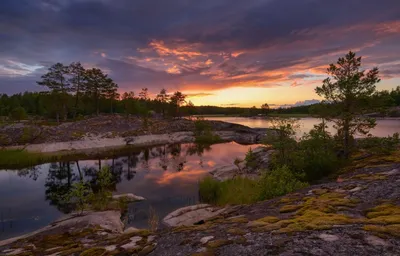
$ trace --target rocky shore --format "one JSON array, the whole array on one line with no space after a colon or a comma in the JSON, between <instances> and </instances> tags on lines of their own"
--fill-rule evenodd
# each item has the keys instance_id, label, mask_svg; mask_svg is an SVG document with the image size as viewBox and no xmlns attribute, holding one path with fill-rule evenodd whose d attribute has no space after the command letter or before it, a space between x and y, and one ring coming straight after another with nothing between
<instances>
[{"instance_id":1,"label":"rocky shore","mask_svg":"<svg viewBox=\"0 0 400 256\"><path fill-rule=\"evenodd\" d=\"M343 255L400 255L400 152L392 156L375 159L360 159L342 173L337 179L309 187L288 195L250 205L229 206L224 208L216 208L206 205L193 206L177 210L163 220L172 227L153 232L133 229L122 231L117 221L104 221L113 225L105 226L100 223L86 223L82 225L38 232L32 237L0 243L0 255L187 255ZM210 215L199 214L200 210Z\"/></svg>"},{"instance_id":2,"label":"rocky shore","mask_svg":"<svg viewBox=\"0 0 400 256\"><path fill-rule=\"evenodd\" d=\"M195 121L184 119L164 120L150 119L147 125L143 125L143 120L133 117L116 116L105 116L97 117L86 120L62 124L57 126L50 126L34 124L27 124L21 123L9 125L0 128L0 145L5 149L24 149L31 152L44 153L86 153L96 151L109 150L115 148L120 148L125 146L146 147L169 144L194 142ZM245 126L218 121L206 121L210 126L214 134L219 136L224 142L233 141L242 144L253 144L261 142L266 135L266 129L252 129Z\"/></svg>"}]
</instances>

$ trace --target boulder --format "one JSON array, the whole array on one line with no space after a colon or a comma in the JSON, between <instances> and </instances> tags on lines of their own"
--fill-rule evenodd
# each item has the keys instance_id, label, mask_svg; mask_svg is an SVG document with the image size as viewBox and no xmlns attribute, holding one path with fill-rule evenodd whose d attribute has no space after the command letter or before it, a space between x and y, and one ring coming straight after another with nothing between
<instances>
[{"instance_id":1,"label":"boulder","mask_svg":"<svg viewBox=\"0 0 400 256\"><path fill-rule=\"evenodd\" d=\"M190 226L201 221L204 221L208 219L218 215L226 211L226 208L221 208L213 207L207 204L199 204L197 205L189 206L178 209L170 213L163 219L163 223L169 227L184 226Z\"/></svg>"},{"instance_id":2,"label":"boulder","mask_svg":"<svg viewBox=\"0 0 400 256\"><path fill-rule=\"evenodd\" d=\"M233 178L239 174L239 169L236 165L232 164L231 165L227 165L218 167L209 172L211 173L210 174L216 179L220 181L222 181Z\"/></svg>"}]
</instances>

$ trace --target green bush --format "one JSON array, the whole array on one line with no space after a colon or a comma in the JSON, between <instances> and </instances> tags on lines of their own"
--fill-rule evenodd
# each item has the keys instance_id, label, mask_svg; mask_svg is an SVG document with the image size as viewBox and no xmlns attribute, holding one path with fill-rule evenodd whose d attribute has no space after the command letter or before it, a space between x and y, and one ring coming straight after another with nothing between
<instances>
[{"instance_id":1,"label":"green bush","mask_svg":"<svg viewBox=\"0 0 400 256\"><path fill-rule=\"evenodd\" d=\"M82 215L84 210L88 208L89 203L90 199L91 198L93 193L91 189L90 185L83 181L81 181L72 185L71 191L69 192L68 197L68 201L74 205L75 206L75 210L79 212L80 215Z\"/></svg>"},{"instance_id":2,"label":"green bush","mask_svg":"<svg viewBox=\"0 0 400 256\"><path fill-rule=\"evenodd\" d=\"M10 116L12 120L20 121L21 120L27 118L27 114L24 108L22 107L17 107L13 109L12 109L10 113Z\"/></svg>"},{"instance_id":3,"label":"green bush","mask_svg":"<svg viewBox=\"0 0 400 256\"><path fill-rule=\"evenodd\" d=\"M218 135L213 134L211 131L207 131L200 135L195 136L195 143L202 144L209 144L207 145L218 143L222 141L221 137Z\"/></svg>"},{"instance_id":4,"label":"green bush","mask_svg":"<svg viewBox=\"0 0 400 256\"><path fill-rule=\"evenodd\" d=\"M282 196L286 194L308 186L309 184L305 182L299 181L302 177L293 173L287 166L283 166L272 170L271 171L265 172L259 180L258 186L260 187L259 195L258 196L258 200L265 200L280 196Z\"/></svg>"},{"instance_id":5,"label":"green bush","mask_svg":"<svg viewBox=\"0 0 400 256\"><path fill-rule=\"evenodd\" d=\"M195 142L199 144L213 144L218 143L222 141L220 137L221 136L216 135L212 132L212 128L209 122L205 121L203 118L196 118L198 119L194 122L195 128L194 135L195 133Z\"/></svg>"},{"instance_id":6,"label":"green bush","mask_svg":"<svg viewBox=\"0 0 400 256\"><path fill-rule=\"evenodd\" d=\"M260 178L256 180L240 177L223 181L218 181L210 177L207 177L200 181L199 186L199 190L201 201L208 203L219 205L238 204L248 204L263 200L269 199L289 193L302 188L308 186L308 183L302 182L300 181L298 176L291 172L287 166L279 168L270 171L266 171Z\"/></svg>"},{"instance_id":7,"label":"green bush","mask_svg":"<svg viewBox=\"0 0 400 256\"><path fill-rule=\"evenodd\" d=\"M256 181L246 178L236 177L238 178L231 179L224 181L218 181L210 177L206 177L200 182L199 187L201 201L218 205L239 204L248 204L253 203L257 201L259 192L259 188Z\"/></svg>"},{"instance_id":8,"label":"green bush","mask_svg":"<svg viewBox=\"0 0 400 256\"><path fill-rule=\"evenodd\" d=\"M278 136L273 139L273 146L277 149L270 164L274 168L279 168L282 166L288 166L290 170L296 173L304 174L304 180L308 182L314 181L330 174L339 169L341 165L341 161L337 156L335 140L327 130L327 127L325 123L320 123L322 124L315 125L313 129L298 140L296 140L290 136ZM285 134L292 134L290 131Z\"/></svg>"},{"instance_id":9,"label":"green bush","mask_svg":"<svg viewBox=\"0 0 400 256\"><path fill-rule=\"evenodd\" d=\"M254 153L250 147L245 156L245 159L246 167L255 168L257 164L256 158Z\"/></svg>"},{"instance_id":10,"label":"green bush","mask_svg":"<svg viewBox=\"0 0 400 256\"><path fill-rule=\"evenodd\" d=\"M94 192L91 196L91 199L90 199L92 206L94 210L106 210L110 203L112 199L111 197L112 195L111 188L113 184L113 179L112 174L108 166L104 166L98 173L98 176L96 181L96 185L94 187Z\"/></svg>"},{"instance_id":11,"label":"green bush","mask_svg":"<svg viewBox=\"0 0 400 256\"><path fill-rule=\"evenodd\" d=\"M359 148L375 154L386 154L390 153L394 151L398 148L400 144L399 133L396 133L391 136L385 137L369 137L361 139L357 141L357 147Z\"/></svg>"}]
</instances>

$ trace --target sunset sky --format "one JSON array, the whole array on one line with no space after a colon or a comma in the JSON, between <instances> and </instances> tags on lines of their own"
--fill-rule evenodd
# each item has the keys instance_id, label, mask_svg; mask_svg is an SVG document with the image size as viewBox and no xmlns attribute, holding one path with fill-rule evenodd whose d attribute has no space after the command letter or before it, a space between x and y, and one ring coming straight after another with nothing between
<instances>
[{"instance_id":1,"label":"sunset sky","mask_svg":"<svg viewBox=\"0 0 400 256\"><path fill-rule=\"evenodd\" d=\"M129 91L139 92L142 87L147 87L154 94L164 87L170 92L178 90L183 91L195 105L240 106L259 106L265 102L275 106L309 103L318 98L313 89L326 77L326 66L350 50L355 51L363 57L363 64L366 69L376 66L380 67L382 80L377 89L391 89L400 84L400 0L241 0L120 0L0 0L0 93L13 93L43 89L35 83L51 64L58 62L66 64L79 60L86 68L99 67L108 73L120 86L120 92Z\"/></svg>"}]
</instances>

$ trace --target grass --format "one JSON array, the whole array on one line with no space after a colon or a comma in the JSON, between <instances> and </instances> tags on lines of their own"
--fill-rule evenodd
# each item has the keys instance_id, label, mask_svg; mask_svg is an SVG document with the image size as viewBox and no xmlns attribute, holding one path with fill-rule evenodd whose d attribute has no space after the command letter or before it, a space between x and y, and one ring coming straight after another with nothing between
<instances>
[{"instance_id":1,"label":"grass","mask_svg":"<svg viewBox=\"0 0 400 256\"><path fill-rule=\"evenodd\" d=\"M52 161L57 161L61 159L61 156L46 154L29 152L25 150L16 149L8 150L2 149L0 152L0 168L11 169L18 169L30 166L32 166Z\"/></svg>"},{"instance_id":2,"label":"grass","mask_svg":"<svg viewBox=\"0 0 400 256\"><path fill-rule=\"evenodd\" d=\"M281 167L265 173L259 179L255 180L242 177L238 177L224 181L218 181L210 177L207 177L200 181L199 186L200 197L203 202L224 206L222 205L250 204L259 201L269 199L286 194L307 186L309 185L298 180L290 170L286 167Z\"/></svg>"},{"instance_id":3,"label":"grass","mask_svg":"<svg viewBox=\"0 0 400 256\"><path fill-rule=\"evenodd\" d=\"M240 177L228 180L221 182L214 179L210 177L205 177L200 183L199 189L202 201L218 205L237 204L248 204L256 202L258 198L260 191L256 181L245 178L240 178Z\"/></svg>"}]
</instances>

